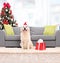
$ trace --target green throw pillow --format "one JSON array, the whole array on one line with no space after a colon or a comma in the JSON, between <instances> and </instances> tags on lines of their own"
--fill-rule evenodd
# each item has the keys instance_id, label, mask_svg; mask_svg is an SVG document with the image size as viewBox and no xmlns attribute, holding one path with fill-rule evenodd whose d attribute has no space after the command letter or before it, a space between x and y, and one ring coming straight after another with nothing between
<instances>
[{"instance_id":1,"label":"green throw pillow","mask_svg":"<svg viewBox=\"0 0 60 63\"><path fill-rule=\"evenodd\" d=\"M7 35L14 35L14 33L13 29L11 25L8 25L4 24L4 27Z\"/></svg>"},{"instance_id":2,"label":"green throw pillow","mask_svg":"<svg viewBox=\"0 0 60 63\"><path fill-rule=\"evenodd\" d=\"M44 35L54 35L56 30L56 25L51 25L53 26L46 26L44 30Z\"/></svg>"}]
</instances>

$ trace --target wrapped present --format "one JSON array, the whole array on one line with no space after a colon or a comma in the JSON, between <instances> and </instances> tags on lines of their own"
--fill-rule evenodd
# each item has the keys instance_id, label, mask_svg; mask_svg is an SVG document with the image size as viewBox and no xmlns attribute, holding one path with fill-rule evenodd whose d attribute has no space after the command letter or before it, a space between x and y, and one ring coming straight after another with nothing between
<instances>
[{"instance_id":1,"label":"wrapped present","mask_svg":"<svg viewBox=\"0 0 60 63\"><path fill-rule=\"evenodd\" d=\"M46 49L46 45L44 41L41 39L40 39L36 42L36 46L35 49L38 50L45 50Z\"/></svg>"}]
</instances>

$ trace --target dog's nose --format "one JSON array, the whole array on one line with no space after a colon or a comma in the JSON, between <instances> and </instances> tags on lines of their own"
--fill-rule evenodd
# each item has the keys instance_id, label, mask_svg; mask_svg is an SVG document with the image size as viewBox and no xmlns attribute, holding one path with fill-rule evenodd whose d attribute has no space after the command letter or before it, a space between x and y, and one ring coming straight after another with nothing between
<instances>
[{"instance_id":1,"label":"dog's nose","mask_svg":"<svg viewBox=\"0 0 60 63\"><path fill-rule=\"evenodd\" d=\"M26 30L26 28L23 29Z\"/></svg>"}]
</instances>

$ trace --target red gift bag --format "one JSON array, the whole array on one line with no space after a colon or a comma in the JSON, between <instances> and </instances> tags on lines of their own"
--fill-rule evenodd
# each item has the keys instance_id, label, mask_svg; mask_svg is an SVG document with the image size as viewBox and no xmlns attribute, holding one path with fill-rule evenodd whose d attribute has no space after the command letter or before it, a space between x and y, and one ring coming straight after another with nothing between
<instances>
[{"instance_id":1,"label":"red gift bag","mask_svg":"<svg viewBox=\"0 0 60 63\"><path fill-rule=\"evenodd\" d=\"M46 49L46 45L43 41L43 43L40 43L39 50L45 50Z\"/></svg>"},{"instance_id":2,"label":"red gift bag","mask_svg":"<svg viewBox=\"0 0 60 63\"><path fill-rule=\"evenodd\" d=\"M46 43L42 41L43 42L38 42L40 41L36 42L36 46L35 49L38 50L45 50L46 48Z\"/></svg>"},{"instance_id":3,"label":"red gift bag","mask_svg":"<svg viewBox=\"0 0 60 63\"><path fill-rule=\"evenodd\" d=\"M36 44L36 48L34 49L38 50L40 48L38 47L39 45L38 41Z\"/></svg>"}]
</instances>

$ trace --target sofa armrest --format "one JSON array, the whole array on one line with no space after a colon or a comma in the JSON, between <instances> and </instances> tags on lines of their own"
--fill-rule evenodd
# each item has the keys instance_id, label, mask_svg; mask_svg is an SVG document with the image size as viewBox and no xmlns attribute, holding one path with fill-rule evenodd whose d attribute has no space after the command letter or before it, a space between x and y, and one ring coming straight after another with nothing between
<instances>
[{"instance_id":1,"label":"sofa armrest","mask_svg":"<svg viewBox=\"0 0 60 63\"><path fill-rule=\"evenodd\" d=\"M60 47L60 30L57 30L56 33L56 47Z\"/></svg>"},{"instance_id":2,"label":"sofa armrest","mask_svg":"<svg viewBox=\"0 0 60 63\"><path fill-rule=\"evenodd\" d=\"M4 39L4 30L0 30L0 47L3 47L5 42Z\"/></svg>"}]
</instances>

